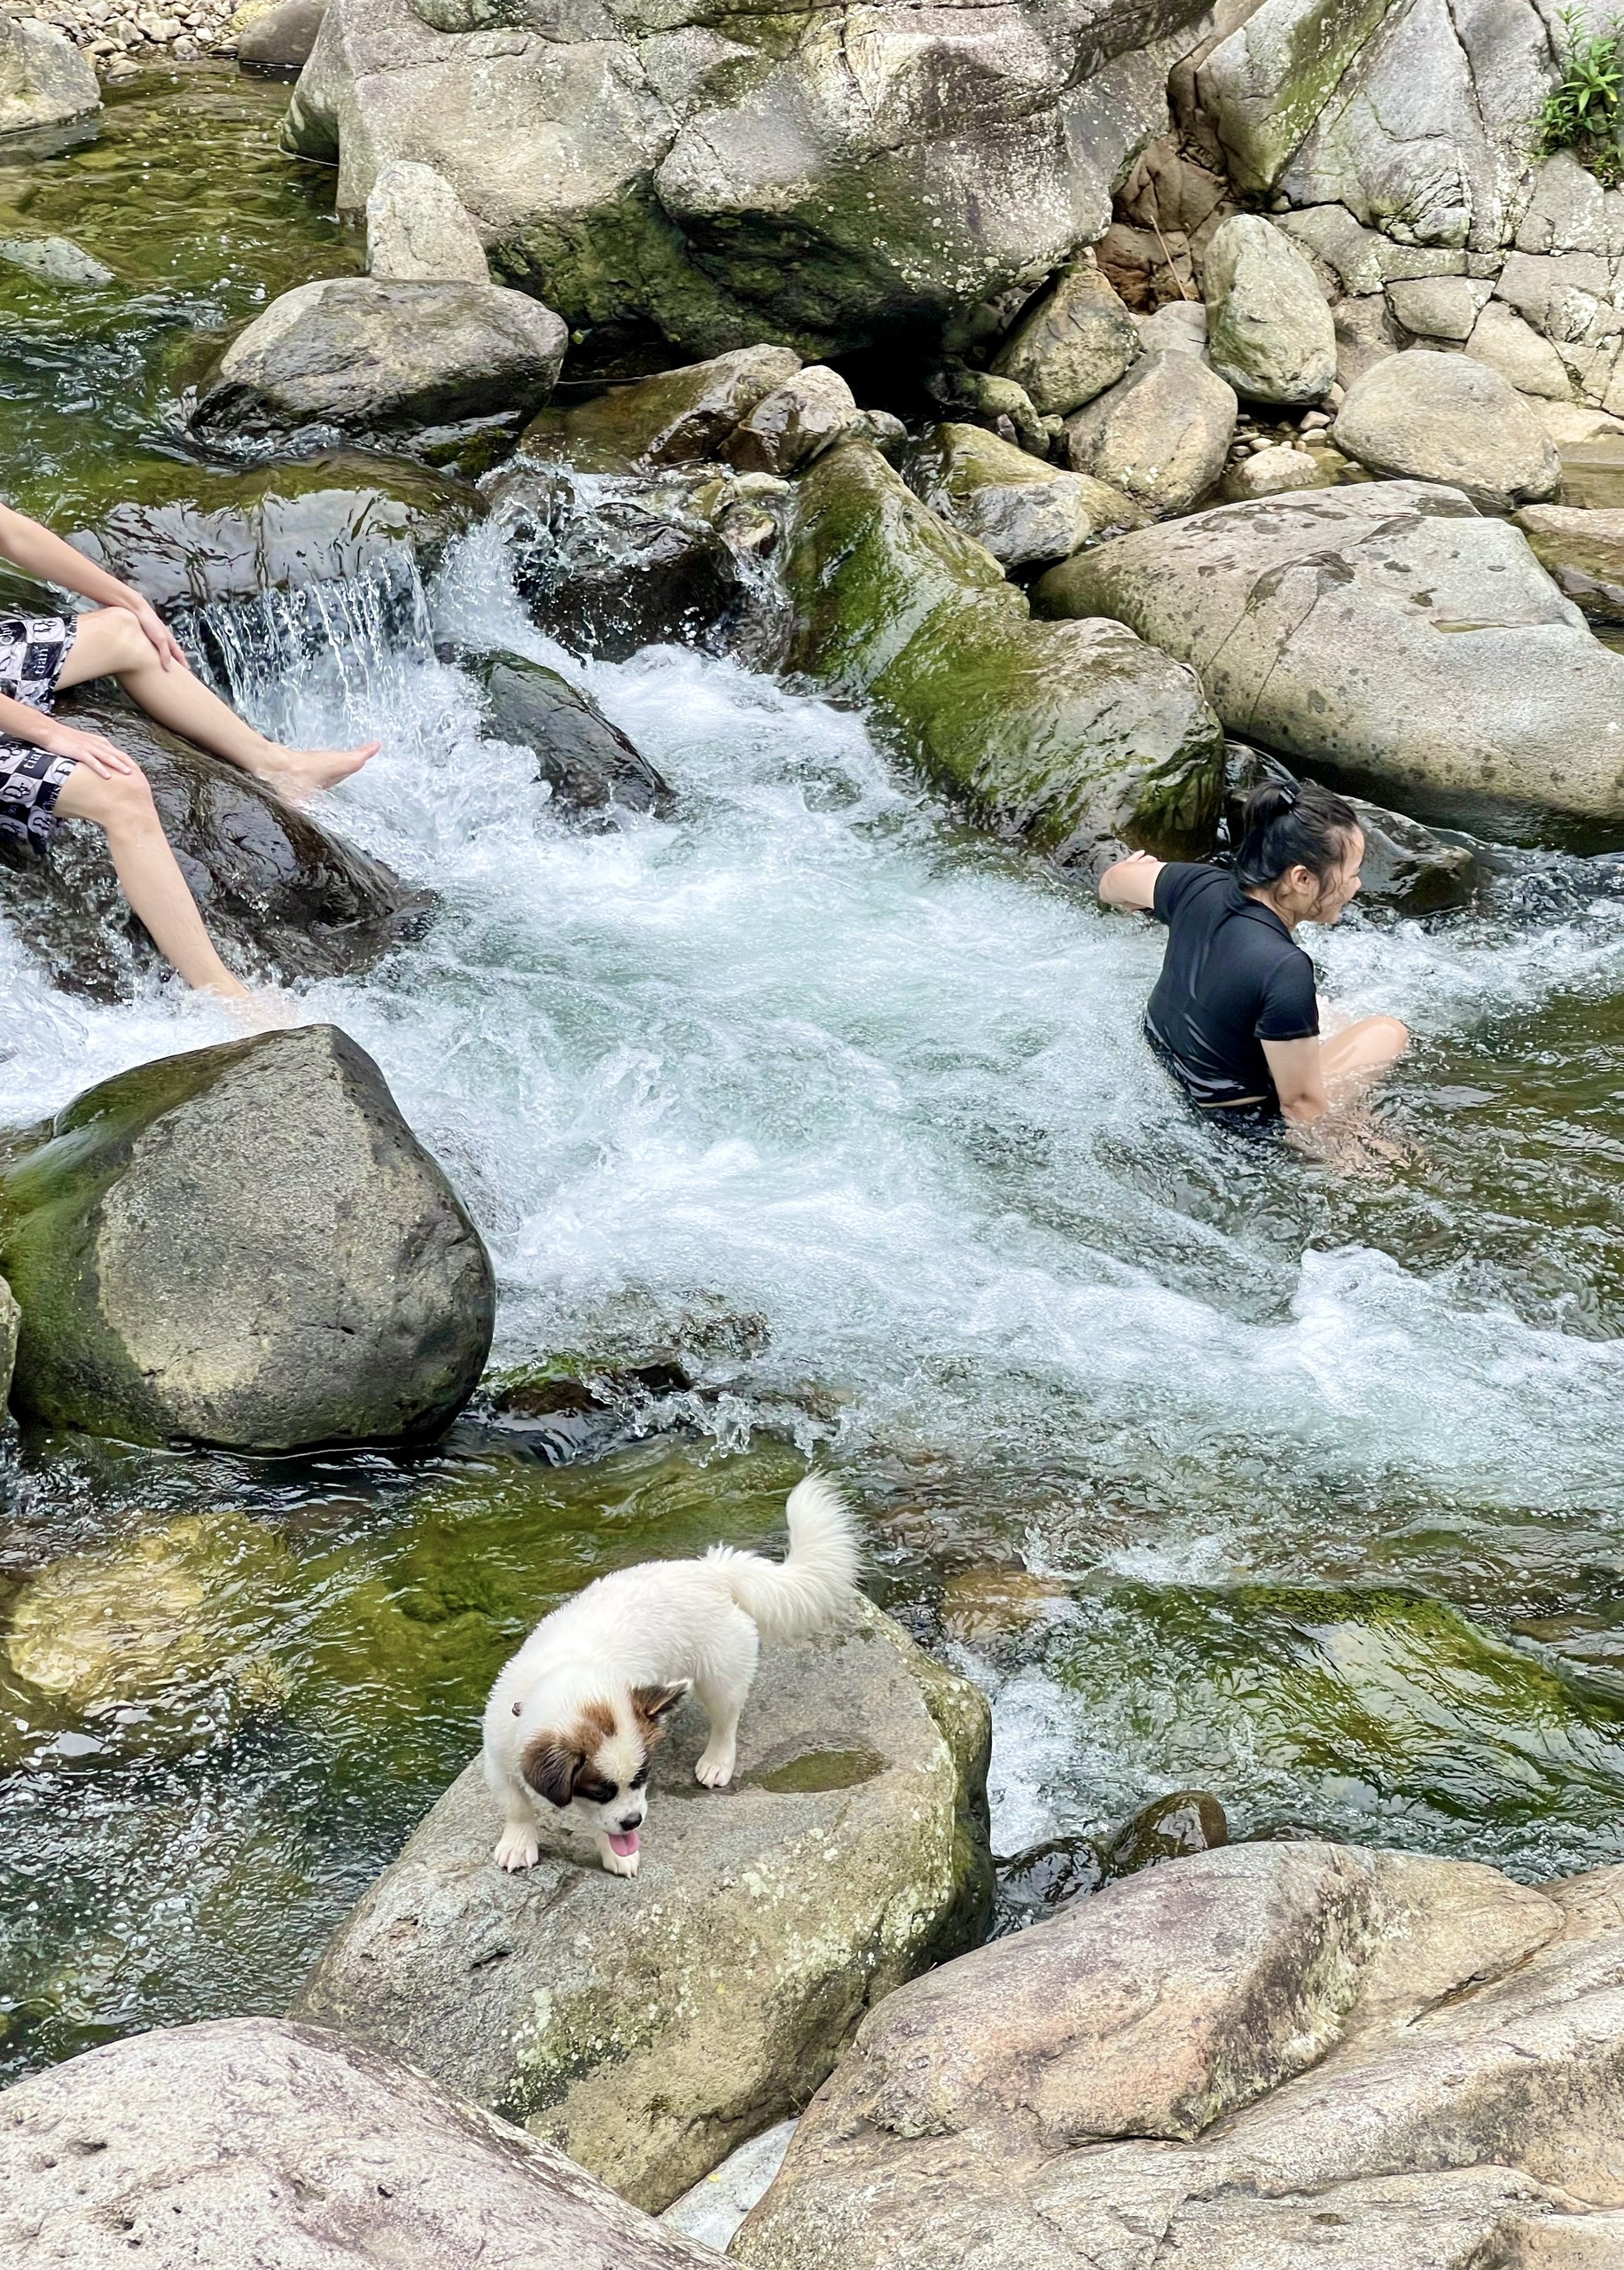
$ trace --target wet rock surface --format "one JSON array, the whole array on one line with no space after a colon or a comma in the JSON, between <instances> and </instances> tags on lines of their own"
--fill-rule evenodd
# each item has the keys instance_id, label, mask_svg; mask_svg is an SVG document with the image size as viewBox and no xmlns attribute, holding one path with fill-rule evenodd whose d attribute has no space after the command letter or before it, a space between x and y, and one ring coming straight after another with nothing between
<instances>
[{"instance_id":1,"label":"wet rock surface","mask_svg":"<svg viewBox=\"0 0 1624 2270\"><path fill-rule=\"evenodd\" d=\"M1228 506L1118 538L1048 573L1034 597L1042 613L1113 615L1195 669L1228 731L1288 756L1332 764L1355 779L1598 817L1624 813L1624 660L1602 646L1535 560L1520 530L1478 513L1458 490L1419 482L1369 483Z\"/></svg>"},{"instance_id":2,"label":"wet rock surface","mask_svg":"<svg viewBox=\"0 0 1624 2270\"><path fill-rule=\"evenodd\" d=\"M48 2270L106 2270L136 2256L156 2270L257 2270L269 2263L337 2270L364 2258L412 2270L482 2270L498 2256L528 2270L699 2270L715 2256L635 2211L558 2153L447 2094L416 2071L320 2029L256 2016L154 2031L93 2050L0 2095L0 2254Z\"/></svg>"},{"instance_id":3,"label":"wet rock surface","mask_svg":"<svg viewBox=\"0 0 1624 2270\"><path fill-rule=\"evenodd\" d=\"M978 427L948 423L933 428L910 450L903 469L910 486L941 518L985 548L1006 568L1062 560L1087 543L1140 524L1141 513L1126 496L1088 475L1067 472L1031 456Z\"/></svg>"},{"instance_id":4,"label":"wet rock surface","mask_svg":"<svg viewBox=\"0 0 1624 2270\"><path fill-rule=\"evenodd\" d=\"M444 1176L407 1128L376 1065L347 1035L324 1024L158 1060L93 1087L57 1116L38 1147L11 1162L4 1177L4 1266L24 1314L12 1397L18 1410L42 1422L158 1445L181 1437L267 1452L316 1444L433 1436L472 1392L489 1348L495 1310L494 1278L481 1239Z\"/></svg>"},{"instance_id":5,"label":"wet rock surface","mask_svg":"<svg viewBox=\"0 0 1624 2270\"><path fill-rule=\"evenodd\" d=\"M8 1283L0 1277L0 1412L4 1412L7 1404L15 1358L20 1312Z\"/></svg>"},{"instance_id":6,"label":"wet rock surface","mask_svg":"<svg viewBox=\"0 0 1624 2270\"><path fill-rule=\"evenodd\" d=\"M279 297L233 341L203 389L192 421L204 437L277 435L312 427L382 434L541 405L551 393L564 355L567 334L560 319L537 301L492 284L345 278L303 284Z\"/></svg>"},{"instance_id":7,"label":"wet rock surface","mask_svg":"<svg viewBox=\"0 0 1624 2270\"><path fill-rule=\"evenodd\" d=\"M1562 591L1590 619L1609 623L1624 622L1624 510L1589 510L1554 505L1526 506L1515 516L1534 554Z\"/></svg>"},{"instance_id":8,"label":"wet rock surface","mask_svg":"<svg viewBox=\"0 0 1624 2270\"><path fill-rule=\"evenodd\" d=\"M981 2270L1143 2264L1150 2250L1244 2270L1291 2270L1330 2249L1388 2270L1460 2270L1494 2258L1577 2270L1613 2257L1624 2235L1614 2146L1624 2056L1616 2010L1624 1961L1617 1868L1535 1890L1476 1865L1305 1842L1230 1846L1147 1870L904 1988L864 2022L851 2054L802 2118L781 2172L734 2243L733 2255L759 2270L940 2270L971 2260Z\"/></svg>"},{"instance_id":9,"label":"wet rock surface","mask_svg":"<svg viewBox=\"0 0 1624 2270\"><path fill-rule=\"evenodd\" d=\"M517 654L496 653L470 659L467 665L483 685L488 697L487 728L494 738L530 747L537 757L538 779L550 786L555 803L567 815L605 815L613 810L664 815L675 802L668 784L587 694L555 671Z\"/></svg>"},{"instance_id":10,"label":"wet rock surface","mask_svg":"<svg viewBox=\"0 0 1624 2270\"><path fill-rule=\"evenodd\" d=\"M490 1859L500 1820L476 1761L458 1781L340 1930L301 1996L298 2012L405 2056L456 2092L524 2124L641 2206L663 2208L746 2139L799 2106L835 2063L863 2013L920 1969L979 1937L990 1891L983 1793L989 1732L985 1698L917 1650L888 1619L864 1607L846 1630L768 1648L741 1728L739 1769L730 1792L706 1793L692 1780L703 1732L691 1712L657 1755L639 1875L630 1881L604 1874L588 1845L547 1827L537 1867L508 1876Z\"/></svg>"},{"instance_id":11,"label":"wet rock surface","mask_svg":"<svg viewBox=\"0 0 1624 2270\"><path fill-rule=\"evenodd\" d=\"M789 348L769 345L751 347L611 389L582 403L556 406L543 412L527 427L520 444L524 453L545 463L566 466L584 473L622 473L644 468L694 464L717 456L737 428L769 396L796 379L801 359Z\"/></svg>"},{"instance_id":12,"label":"wet rock surface","mask_svg":"<svg viewBox=\"0 0 1624 2270\"><path fill-rule=\"evenodd\" d=\"M434 896L341 839L258 780L155 725L117 695L91 691L66 697L58 709L67 721L108 736L142 765L171 846L220 951L240 975L280 982L358 973L423 931L432 916ZM159 958L121 892L102 833L87 823L64 823L45 854L8 853L4 868L7 920L63 989L102 1001L129 999Z\"/></svg>"},{"instance_id":13,"label":"wet rock surface","mask_svg":"<svg viewBox=\"0 0 1624 2270\"><path fill-rule=\"evenodd\" d=\"M1358 904L1416 918L1472 904L1487 880L1477 847L1468 838L1447 838L1404 815L1350 794L1345 798L1355 812L1366 841ZM1245 831L1245 802L1253 788L1270 779L1296 785L1296 777L1277 760L1239 741L1228 742L1225 820L1230 845L1238 846Z\"/></svg>"},{"instance_id":14,"label":"wet rock surface","mask_svg":"<svg viewBox=\"0 0 1624 2270\"><path fill-rule=\"evenodd\" d=\"M735 428L726 445L729 459L738 470L788 476L798 474L818 455L841 439L869 431L869 419L858 408L847 380L827 365L808 365L758 403Z\"/></svg>"},{"instance_id":15,"label":"wet rock surface","mask_svg":"<svg viewBox=\"0 0 1624 2270\"><path fill-rule=\"evenodd\" d=\"M1068 865L1097 861L1121 842L1169 851L1209 842L1222 791L1222 740L1192 676L1104 620L1058 626L1035 622L990 554L935 518L870 447L849 442L819 461L800 481L785 549L784 582L794 620L790 663L824 685L873 699L910 753L988 826Z\"/></svg>"}]
</instances>

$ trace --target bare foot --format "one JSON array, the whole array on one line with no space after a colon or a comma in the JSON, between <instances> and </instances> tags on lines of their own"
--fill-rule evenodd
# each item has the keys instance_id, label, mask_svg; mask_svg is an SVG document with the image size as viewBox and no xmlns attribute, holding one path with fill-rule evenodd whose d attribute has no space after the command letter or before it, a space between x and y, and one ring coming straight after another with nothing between
<instances>
[{"instance_id":1,"label":"bare foot","mask_svg":"<svg viewBox=\"0 0 1624 2270\"><path fill-rule=\"evenodd\" d=\"M289 802L298 803L356 773L380 749L381 742L376 740L348 749L293 750L276 748L273 760L265 766L265 775Z\"/></svg>"},{"instance_id":2,"label":"bare foot","mask_svg":"<svg viewBox=\"0 0 1624 2270\"><path fill-rule=\"evenodd\" d=\"M265 988L222 997L243 1031L252 1033L290 1029L309 1021L299 1002L291 995L277 988Z\"/></svg>"}]
</instances>

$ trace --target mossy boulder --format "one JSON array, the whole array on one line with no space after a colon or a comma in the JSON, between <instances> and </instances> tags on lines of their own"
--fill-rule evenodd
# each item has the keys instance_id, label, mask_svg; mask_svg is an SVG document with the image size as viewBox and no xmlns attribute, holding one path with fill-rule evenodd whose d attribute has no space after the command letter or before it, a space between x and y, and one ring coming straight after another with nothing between
<instances>
[{"instance_id":1,"label":"mossy boulder","mask_svg":"<svg viewBox=\"0 0 1624 2270\"><path fill-rule=\"evenodd\" d=\"M1066 864L1097 862L1127 845L1175 857L1209 846L1222 796L1222 736L1192 673L1110 622L1038 623L988 552L933 515L870 445L847 442L817 461L801 481L793 505L782 575L794 617L791 663L818 682L872 701L910 754L985 826Z\"/></svg>"},{"instance_id":2,"label":"mossy boulder","mask_svg":"<svg viewBox=\"0 0 1624 2270\"><path fill-rule=\"evenodd\" d=\"M1083 544L1141 524L1143 516L1124 495L1086 474L1070 472L1044 462L978 426L947 422L933 428L908 454L902 469L910 486L941 517L985 548L1006 568L1053 562L1068 557Z\"/></svg>"},{"instance_id":3,"label":"mossy boulder","mask_svg":"<svg viewBox=\"0 0 1624 2270\"><path fill-rule=\"evenodd\" d=\"M414 1139L372 1060L337 1028L320 1024L161 1059L100 1084L59 1114L40 1147L11 1162L0 1181L0 1256L22 1311L12 1405L32 1420L152 1444L184 1438L266 1452L334 1443L423 1438L440 1431L472 1391L489 1347L496 1306L492 1267L478 1232L438 1167Z\"/></svg>"},{"instance_id":4,"label":"mossy boulder","mask_svg":"<svg viewBox=\"0 0 1624 2270\"><path fill-rule=\"evenodd\" d=\"M743 1723L738 1773L730 1794L704 1793L692 1779L703 1733L691 1712L658 1757L640 1875L632 1883L604 1874L590 1850L551 1831L535 1870L509 1877L490 1859L500 1820L477 1764L469 1767L339 1931L301 1995L296 2014L402 2055L453 2091L528 2127L640 2206L663 2208L755 2131L801 2106L832 2067L864 2011L914 1974L976 1942L991 1896L983 1794L990 1720L980 1693L928 1658L878 1612L863 1607L843 1630L769 1648Z\"/></svg>"},{"instance_id":5,"label":"mossy boulder","mask_svg":"<svg viewBox=\"0 0 1624 2270\"><path fill-rule=\"evenodd\" d=\"M519 447L525 455L585 472L621 472L699 462L719 455L735 430L766 398L785 386L800 369L800 357L789 348L764 344L738 350L612 388L582 403L544 409L525 429Z\"/></svg>"}]
</instances>

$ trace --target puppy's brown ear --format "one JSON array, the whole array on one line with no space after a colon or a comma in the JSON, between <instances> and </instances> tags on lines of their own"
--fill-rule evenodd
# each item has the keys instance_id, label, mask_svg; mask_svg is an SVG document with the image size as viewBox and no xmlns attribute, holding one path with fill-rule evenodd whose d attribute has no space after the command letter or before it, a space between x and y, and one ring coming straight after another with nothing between
<instances>
[{"instance_id":1,"label":"puppy's brown ear","mask_svg":"<svg viewBox=\"0 0 1624 2270\"><path fill-rule=\"evenodd\" d=\"M520 1772L527 1785L554 1807L564 1808L572 1801L575 1780L585 1763L583 1752L565 1743L556 1735L543 1732L532 1738L520 1757Z\"/></svg>"},{"instance_id":2,"label":"puppy's brown ear","mask_svg":"<svg viewBox=\"0 0 1624 2270\"><path fill-rule=\"evenodd\" d=\"M692 1680L685 1679L660 1685L641 1687L632 1690L630 1700L645 1742L650 1743L663 1737L668 1730L667 1722L692 1687Z\"/></svg>"}]
</instances>

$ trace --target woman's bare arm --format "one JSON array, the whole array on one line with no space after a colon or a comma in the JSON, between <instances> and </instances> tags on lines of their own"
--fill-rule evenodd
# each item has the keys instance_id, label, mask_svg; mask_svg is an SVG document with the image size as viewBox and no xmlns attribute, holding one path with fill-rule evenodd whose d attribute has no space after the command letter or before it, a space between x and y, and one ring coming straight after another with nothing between
<instances>
[{"instance_id":1,"label":"woman's bare arm","mask_svg":"<svg viewBox=\"0 0 1624 2270\"><path fill-rule=\"evenodd\" d=\"M175 665L189 668L180 646L148 602L129 586L97 566L68 543L33 520L10 507L0 505L0 554L29 574L87 599L98 606L121 607L133 614L166 669Z\"/></svg>"},{"instance_id":2,"label":"woman's bare arm","mask_svg":"<svg viewBox=\"0 0 1624 2270\"><path fill-rule=\"evenodd\" d=\"M1324 1117L1328 1104L1320 1039L1316 1037L1288 1041L1261 1040L1261 1044L1277 1090L1283 1116L1295 1125L1310 1126Z\"/></svg>"},{"instance_id":3,"label":"woman's bare arm","mask_svg":"<svg viewBox=\"0 0 1624 2270\"><path fill-rule=\"evenodd\" d=\"M1126 910L1148 912L1152 909L1156 880L1165 864L1147 853L1138 852L1110 867L1100 879L1097 888L1100 900L1105 905Z\"/></svg>"}]
</instances>

